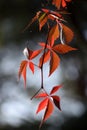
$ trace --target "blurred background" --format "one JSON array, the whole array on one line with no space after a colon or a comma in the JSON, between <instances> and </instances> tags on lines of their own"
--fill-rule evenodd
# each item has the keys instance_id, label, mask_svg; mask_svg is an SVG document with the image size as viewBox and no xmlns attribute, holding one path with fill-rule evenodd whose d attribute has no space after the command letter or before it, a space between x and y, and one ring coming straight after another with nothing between
<instances>
[{"instance_id":1,"label":"blurred background","mask_svg":"<svg viewBox=\"0 0 87 130\"><path fill-rule=\"evenodd\" d=\"M30 99L39 88L40 86L40 74L39 70L35 67L35 75L32 75L31 71L27 70L27 89L24 89L24 85L21 77L19 84L18 82L18 71L21 61L25 59L23 53L23 49L28 46L32 49L38 49L37 43L41 41L45 41L46 35L46 26L42 30L42 34L38 29L38 22L36 22L27 30L23 33L21 33L24 28L36 13L46 1L42 0L7 0L9 1L4 0L0 0L0 130L13 130L17 129L20 130L27 130L31 129L34 130L38 130L39 125L43 115L43 111L37 115L36 114L37 107L39 102L35 99L31 100ZM65 17L68 21L71 27L75 31L75 36L71 44L71 46L78 48L78 50L64 55L60 56L61 60L60 66L58 68L50 78L48 78L48 62L44 67L44 84L48 92L53 88L51 87L60 84L64 84L57 94L61 97L61 107L62 111L61 112L56 109L52 115L43 125L42 130L54 130L52 129L59 130L70 130L87 129L87 0L72 0L74 1L68 5L68 10L71 14L67 18ZM33 60L37 63L38 59Z\"/></svg>"}]
</instances>

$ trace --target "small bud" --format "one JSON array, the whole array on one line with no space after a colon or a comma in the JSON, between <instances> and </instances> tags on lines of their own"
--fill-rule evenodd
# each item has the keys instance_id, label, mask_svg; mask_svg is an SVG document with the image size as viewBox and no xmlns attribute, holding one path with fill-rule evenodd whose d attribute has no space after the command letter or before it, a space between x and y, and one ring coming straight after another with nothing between
<instances>
[{"instance_id":1,"label":"small bud","mask_svg":"<svg viewBox=\"0 0 87 130\"><path fill-rule=\"evenodd\" d=\"M28 58L29 56L28 48L25 48L23 51L24 56Z\"/></svg>"}]
</instances>

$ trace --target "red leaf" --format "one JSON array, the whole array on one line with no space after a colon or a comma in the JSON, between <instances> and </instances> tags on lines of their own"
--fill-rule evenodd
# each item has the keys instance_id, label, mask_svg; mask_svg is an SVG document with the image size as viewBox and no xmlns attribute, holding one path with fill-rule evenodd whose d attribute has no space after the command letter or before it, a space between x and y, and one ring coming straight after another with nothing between
<instances>
[{"instance_id":1,"label":"red leaf","mask_svg":"<svg viewBox=\"0 0 87 130\"><path fill-rule=\"evenodd\" d=\"M31 62L29 62L29 67L33 74L34 74L34 64Z\"/></svg>"},{"instance_id":2,"label":"red leaf","mask_svg":"<svg viewBox=\"0 0 87 130\"><path fill-rule=\"evenodd\" d=\"M53 94L59 90L60 87L61 89L61 86L54 86L51 91L50 94L50 95Z\"/></svg>"},{"instance_id":3,"label":"red leaf","mask_svg":"<svg viewBox=\"0 0 87 130\"><path fill-rule=\"evenodd\" d=\"M59 10L61 6L64 7L68 6L66 4L66 2L71 2L73 0L53 0L52 2L53 6L54 4Z\"/></svg>"},{"instance_id":4,"label":"red leaf","mask_svg":"<svg viewBox=\"0 0 87 130\"><path fill-rule=\"evenodd\" d=\"M47 49L52 49L52 45L53 47L55 40L54 42L54 37L52 35L51 40L48 41L50 45L51 46Z\"/></svg>"},{"instance_id":5,"label":"red leaf","mask_svg":"<svg viewBox=\"0 0 87 130\"><path fill-rule=\"evenodd\" d=\"M41 93L37 95L36 94L35 98L40 98L47 97L49 95L46 93Z\"/></svg>"},{"instance_id":6,"label":"red leaf","mask_svg":"<svg viewBox=\"0 0 87 130\"><path fill-rule=\"evenodd\" d=\"M27 65L26 64L23 70L22 74L24 81L24 85L26 88L26 69Z\"/></svg>"},{"instance_id":7,"label":"red leaf","mask_svg":"<svg viewBox=\"0 0 87 130\"><path fill-rule=\"evenodd\" d=\"M22 75L24 80L24 85L26 88L26 69L28 61L25 60L21 62L18 75L20 80L20 76Z\"/></svg>"},{"instance_id":8,"label":"red leaf","mask_svg":"<svg viewBox=\"0 0 87 130\"><path fill-rule=\"evenodd\" d=\"M55 5L59 10L61 5L61 0L52 0L52 4Z\"/></svg>"},{"instance_id":9,"label":"red leaf","mask_svg":"<svg viewBox=\"0 0 87 130\"><path fill-rule=\"evenodd\" d=\"M42 11L46 13L49 13L49 10L47 9L42 8Z\"/></svg>"},{"instance_id":10,"label":"red leaf","mask_svg":"<svg viewBox=\"0 0 87 130\"><path fill-rule=\"evenodd\" d=\"M39 50L32 51L32 52L29 58L30 60L34 58L40 54L43 49L39 49Z\"/></svg>"},{"instance_id":11,"label":"red leaf","mask_svg":"<svg viewBox=\"0 0 87 130\"><path fill-rule=\"evenodd\" d=\"M48 15L45 13L41 15L38 20L39 20L39 30L43 29L42 28L46 23L48 19Z\"/></svg>"},{"instance_id":12,"label":"red leaf","mask_svg":"<svg viewBox=\"0 0 87 130\"><path fill-rule=\"evenodd\" d=\"M48 37L48 44L49 42L50 46L53 46L54 42L50 42L52 41L50 40L54 39L54 41L59 37L59 29L58 24L57 24L53 26L49 32Z\"/></svg>"},{"instance_id":13,"label":"red leaf","mask_svg":"<svg viewBox=\"0 0 87 130\"><path fill-rule=\"evenodd\" d=\"M60 58L59 57L56 53L52 51L52 54L50 62L50 69L49 76L56 70L60 62Z\"/></svg>"},{"instance_id":14,"label":"red leaf","mask_svg":"<svg viewBox=\"0 0 87 130\"><path fill-rule=\"evenodd\" d=\"M37 113L44 109L46 107L47 107L48 102L48 98L46 98L42 101L41 101L36 112Z\"/></svg>"},{"instance_id":15,"label":"red leaf","mask_svg":"<svg viewBox=\"0 0 87 130\"><path fill-rule=\"evenodd\" d=\"M71 2L73 0L62 0L62 7L66 7L67 6L66 2Z\"/></svg>"},{"instance_id":16,"label":"red leaf","mask_svg":"<svg viewBox=\"0 0 87 130\"><path fill-rule=\"evenodd\" d=\"M48 50L49 51L45 52L46 53L42 55L39 61L39 67L41 67L43 63L46 63L50 58L50 51ZM44 58L44 59L43 60L43 58Z\"/></svg>"},{"instance_id":17,"label":"red leaf","mask_svg":"<svg viewBox=\"0 0 87 130\"><path fill-rule=\"evenodd\" d=\"M66 7L66 3L65 0L62 0L62 7Z\"/></svg>"},{"instance_id":18,"label":"red leaf","mask_svg":"<svg viewBox=\"0 0 87 130\"><path fill-rule=\"evenodd\" d=\"M40 125L40 128L42 126L43 122L49 118L52 113L54 109L53 103L52 103L50 99L49 98L48 102L45 112L43 119Z\"/></svg>"},{"instance_id":19,"label":"red leaf","mask_svg":"<svg viewBox=\"0 0 87 130\"><path fill-rule=\"evenodd\" d=\"M77 49L69 46L65 44L57 44L59 45L55 45L53 48L53 50L57 52L57 53L64 54L74 50L78 50Z\"/></svg>"},{"instance_id":20,"label":"red leaf","mask_svg":"<svg viewBox=\"0 0 87 130\"><path fill-rule=\"evenodd\" d=\"M61 110L60 105L60 97L55 95L50 97L54 98L53 99L53 101L56 107L60 110Z\"/></svg>"},{"instance_id":21,"label":"red leaf","mask_svg":"<svg viewBox=\"0 0 87 130\"><path fill-rule=\"evenodd\" d=\"M71 42L74 36L74 34L72 30L68 27L66 25L62 24L63 31L64 39L65 43L67 43Z\"/></svg>"}]
</instances>

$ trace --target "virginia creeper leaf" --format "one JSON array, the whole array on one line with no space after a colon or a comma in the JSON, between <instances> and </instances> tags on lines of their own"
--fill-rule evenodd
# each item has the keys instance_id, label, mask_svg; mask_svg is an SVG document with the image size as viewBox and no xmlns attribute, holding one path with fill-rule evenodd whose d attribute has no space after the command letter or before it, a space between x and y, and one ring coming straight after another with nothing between
<instances>
[{"instance_id":1,"label":"virginia creeper leaf","mask_svg":"<svg viewBox=\"0 0 87 130\"><path fill-rule=\"evenodd\" d=\"M65 0L62 0L62 7L66 7L66 3Z\"/></svg>"},{"instance_id":2,"label":"virginia creeper leaf","mask_svg":"<svg viewBox=\"0 0 87 130\"><path fill-rule=\"evenodd\" d=\"M34 64L31 62L29 62L29 67L33 74L34 74Z\"/></svg>"},{"instance_id":3,"label":"virginia creeper leaf","mask_svg":"<svg viewBox=\"0 0 87 130\"><path fill-rule=\"evenodd\" d=\"M54 5L59 9L60 9L61 5L64 9L67 5L66 2L71 2L73 0L53 0L52 3Z\"/></svg>"},{"instance_id":4,"label":"virginia creeper leaf","mask_svg":"<svg viewBox=\"0 0 87 130\"><path fill-rule=\"evenodd\" d=\"M44 121L48 119L52 113L54 109L54 105L60 110L61 110L60 105L60 97L55 95L52 95L57 91L58 91L59 88L61 88L61 85L56 85L58 86L54 86L51 91L50 94L48 94L45 92L40 93L34 97L37 98L46 98L40 102L36 112L37 113L44 109L45 109L45 112L42 120L40 126L41 127Z\"/></svg>"},{"instance_id":5,"label":"virginia creeper leaf","mask_svg":"<svg viewBox=\"0 0 87 130\"><path fill-rule=\"evenodd\" d=\"M60 58L59 57L56 53L52 51L52 54L50 62L50 69L49 76L56 70L60 62Z\"/></svg>"},{"instance_id":6,"label":"virginia creeper leaf","mask_svg":"<svg viewBox=\"0 0 87 130\"><path fill-rule=\"evenodd\" d=\"M45 98L45 99L41 101L36 112L37 113L44 109L46 107L47 107L48 102L48 98Z\"/></svg>"},{"instance_id":7,"label":"virginia creeper leaf","mask_svg":"<svg viewBox=\"0 0 87 130\"><path fill-rule=\"evenodd\" d=\"M72 41L73 37L74 37L74 33L73 32L70 28L63 24L62 25L64 38L65 43L67 44Z\"/></svg>"},{"instance_id":8,"label":"virginia creeper leaf","mask_svg":"<svg viewBox=\"0 0 87 130\"><path fill-rule=\"evenodd\" d=\"M53 46L54 42L51 42L52 38L54 39L54 41L59 37L59 27L58 24L55 25L51 28L51 30L49 31L49 34L48 34L48 42L50 44L50 46ZM52 45L51 45L52 44Z\"/></svg>"},{"instance_id":9,"label":"virginia creeper leaf","mask_svg":"<svg viewBox=\"0 0 87 130\"><path fill-rule=\"evenodd\" d=\"M61 86L54 86L51 91L50 94L50 95L53 94L59 90L60 87L61 89Z\"/></svg>"},{"instance_id":10,"label":"virginia creeper leaf","mask_svg":"<svg viewBox=\"0 0 87 130\"><path fill-rule=\"evenodd\" d=\"M52 4L55 5L59 10L61 5L61 0L52 0Z\"/></svg>"},{"instance_id":11,"label":"virginia creeper leaf","mask_svg":"<svg viewBox=\"0 0 87 130\"><path fill-rule=\"evenodd\" d=\"M43 29L42 28L46 23L48 19L48 16L45 12L43 15L42 14L38 20L39 20L39 30Z\"/></svg>"},{"instance_id":12,"label":"virginia creeper leaf","mask_svg":"<svg viewBox=\"0 0 87 130\"><path fill-rule=\"evenodd\" d=\"M53 50L57 52L57 53L64 54L74 50L78 50L77 49L72 47L65 44L57 44L59 45L55 45L53 48Z\"/></svg>"},{"instance_id":13,"label":"virginia creeper leaf","mask_svg":"<svg viewBox=\"0 0 87 130\"><path fill-rule=\"evenodd\" d=\"M20 78L21 74L24 80L24 85L26 88L26 69L28 61L25 60L21 62L18 75L20 80Z\"/></svg>"},{"instance_id":14,"label":"virginia creeper leaf","mask_svg":"<svg viewBox=\"0 0 87 130\"><path fill-rule=\"evenodd\" d=\"M34 58L40 54L42 50L43 49L39 49L39 50L32 51L32 52L29 58L30 60Z\"/></svg>"},{"instance_id":15,"label":"virginia creeper leaf","mask_svg":"<svg viewBox=\"0 0 87 130\"><path fill-rule=\"evenodd\" d=\"M60 97L55 95L51 96L53 99L53 101L56 107L60 110L61 110L60 105Z\"/></svg>"},{"instance_id":16,"label":"virginia creeper leaf","mask_svg":"<svg viewBox=\"0 0 87 130\"><path fill-rule=\"evenodd\" d=\"M73 0L62 0L62 7L66 7L67 6L66 2L71 2Z\"/></svg>"},{"instance_id":17,"label":"virginia creeper leaf","mask_svg":"<svg viewBox=\"0 0 87 130\"><path fill-rule=\"evenodd\" d=\"M55 41L54 42L54 37L51 37L51 40L49 41L50 47L47 48L52 49L51 47L53 46Z\"/></svg>"}]
</instances>

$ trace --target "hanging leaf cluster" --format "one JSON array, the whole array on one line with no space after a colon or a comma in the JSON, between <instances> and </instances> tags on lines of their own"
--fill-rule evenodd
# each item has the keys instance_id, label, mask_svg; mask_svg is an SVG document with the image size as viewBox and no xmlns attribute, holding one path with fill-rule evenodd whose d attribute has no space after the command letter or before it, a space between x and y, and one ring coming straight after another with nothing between
<instances>
[{"instance_id":1,"label":"hanging leaf cluster","mask_svg":"<svg viewBox=\"0 0 87 130\"><path fill-rule=\"evenodd\" d=\"M42 125L44 121L48 119L52 113L54 109L54 105L60 110L61 110L60 105L60 97L56 95L53 94L59 90L60 87L61 89L61 86L54 86L51 91L50 94L48 94L45 92L43 92L35 96L35 98L42 98L43 99L39 104L36 112L37 114L44 109L45 109L44 115L40 125L41 128L41 124Z\"/></svg>"},{"instance_id":2,"label":"hanging leaf cluster","mask_svg":"<svg viewBox=\"0 0 87 130\"><path fill-rule=\"evenodd\" d=\"M50 3L56 7L56 9L54 10L52 10L44 8L37 12L34 18L32 18L32 19L24 29L23 31L24 31L30 27L30 25L36 21L38 21L39 29L40 32L45 25L47 26L48 34L47 32L46 42L39 42L40 49L38 50L32 50L29 48L25 48L23 52L27 59L28 60L23 60L20 65L19 72L18 71L19 79L22 76L24 80L24 85L26 88L26 72L27 68L30 69L33 74L34 74L35 66L39 68L41 71L41 76L42 74L41 81L41 85L40 89L33 97L37 98L41 98L43 99L38 106L36 113L38 113L42 110L45 109L45 112L42 120L40 126L44 123L43 122L49 118L53 111L55 106L60 110L61 110L60 105L60 100L59 96L53 94L58 91L61 86L54 86L51 91L50 94L47 94L46 90L44 89L43 80L43 65L48 62L49 62L49 75L47 76L51 76L53 73L58 67L60 63L60 58L58 54L62 55L74 50L78 50L77 49L70 46L69 45L69 44L72 40L74 36L74 34L72 30L67 26L67 22L64 18L63 15L64 15L68 14L66 10L67 4L68 3L72 1L73 0L52 0L52 3ZM37 57L40 53L40 57L37 65L33 62L33 59ZM44 90L45 91L38 94L38 93L40 90ZM48 3L49 5L49 2Z\"/></svg>"}]
</instances>

